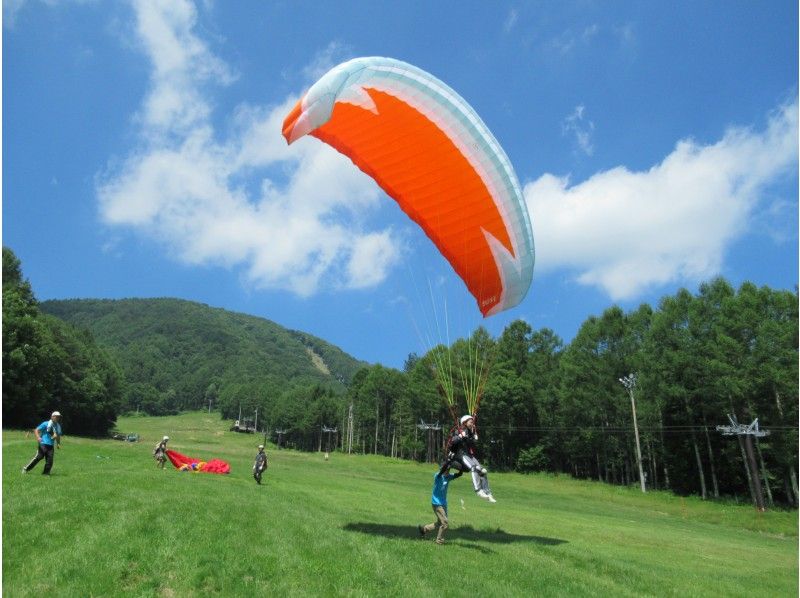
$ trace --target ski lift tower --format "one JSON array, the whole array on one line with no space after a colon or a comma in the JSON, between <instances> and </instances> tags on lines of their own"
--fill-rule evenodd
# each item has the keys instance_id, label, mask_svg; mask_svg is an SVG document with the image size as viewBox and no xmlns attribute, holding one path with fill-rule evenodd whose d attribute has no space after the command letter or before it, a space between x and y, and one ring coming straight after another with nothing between
<instances>
[{"instance_id":1,"label":"ski lift tower","mask_svg":"<svg viewBox=\"0 0 800 598\"><path fill-rule=\"evenodd\" d=\"M420 419L420 423L416 425L418 429L427 431L426 454L426 462L433 462L436 460L435 447L436 442L434 437L435 433L441 431L441 425L437 422L434 424L429 424Z\"/></svg>"},{"instance_id":2,"label":"ski lift tower","mask_svg":"<svg viewBox=\"0 0 800 598\"><path fill-rule=\"evenodd\" d=\"M338 429L329 427L322 425L322 432L328 434L326 447L325 458L326 462L329 458L330 446L331 434L334 433L334 434L338 432Z\"/></svg>"},{"instance_id":3,"label":"ski lift tower","mask_svg":"<svg viewBox=\"0 0 800 598\"><path fill-rule=\"evenodd\" d=\"M740 424L735 416L727 415L731 425L727 426L716 426L716 430L720 432L725 436L731 436L735 435L743 438L747 457L747 463L751 478L755 497L756 507L760 512L764 512L765 508L763 494L754 452L752 438L764 437L771 433L767 430L759 430L758 417L750 425Z\"/></svg>"}]
</instances>

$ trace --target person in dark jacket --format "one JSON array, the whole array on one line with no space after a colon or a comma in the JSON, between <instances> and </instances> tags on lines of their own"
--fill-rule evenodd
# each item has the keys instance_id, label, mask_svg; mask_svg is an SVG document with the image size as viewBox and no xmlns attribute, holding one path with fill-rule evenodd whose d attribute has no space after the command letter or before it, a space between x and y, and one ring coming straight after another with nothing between
<instances>
[{"instance_id":1,"label":"person in dark jacket","mask_svg":"<svg viewBox=\"0 0 800 598\"><path fill-rule=\"evenodd\" d=\"M263 472L267 469L268 465L267 456L264 450L264 445L259 445L253 468L253 477L260 486Z\"/></svg>"},{"instance_id":2,"label":"person in dark jacket","mask_svg":"<svg viewBox=\"0 0 800 598\"><path fill-rule=\"evenodd\" d=\"M468 414L462 417L460 421L461 426L456 430L450 441L449 452L440 471L443 472L452 467L462 472L470 471L475 492L479 497L494 503L496 502L489 487L487 470L479 462L476 455L476 443L478 436L473 416Z\"/></svg>"},{"instance_id":3,"label":"person in dark jacket","mask_svg":"<svg viewBox=\"0 0 800 598\"><path fill-rule=\"evenodd\" d=\"M167 444L169 440L169 436L164 436L162 440L156 445L153 451L153 456L157 463L157 466L163 470L167 459L166 451L167 449Z\"/></svg>"}]
</instances>

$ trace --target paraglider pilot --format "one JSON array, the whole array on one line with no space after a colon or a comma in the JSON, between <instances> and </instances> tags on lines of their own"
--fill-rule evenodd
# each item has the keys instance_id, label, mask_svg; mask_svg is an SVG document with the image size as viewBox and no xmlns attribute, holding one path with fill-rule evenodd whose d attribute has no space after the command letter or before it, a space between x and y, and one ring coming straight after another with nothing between
<instances>
[{"instance_id":1,"label":"paraglider pilot","mask_svg":"<svg viewBox=\"0 0 800 598\"><path fill-rule=\"evenodd\" d=\"M259 445L258 450L253 467L253 477L260 486L263 472L267 469L268 465L267 456L264 450L264 445Z\"/></svg>"},{"instance_id":2,"label":"paraglider pilot","mask_svg":"<svg viewBox=\"0 0 800 598\"><path fill-rule=\"evenodd\" d=\"M463 416L460 420L461 427L457 429L450 440L449 453L440 471L441 474L451 467L457 468L461 472L471 472L473 487L478 497L485 499L492 503L496 502L489 487L487 471L479 462L476 456L476 443L478 436L473 416L468 414Z\"/></svg>"},{"instance_id":3,"label":"paraglider pilot","mask_svg":"<svg viewBox=\"0 0 800 598\"><path fill-rule=\"evenodd\" d=\"M162 440L156 445L153 451L153 456L157 463L157 466L163 470L167 459L166 453L167 447L167 443L169 440L169 436L164 436Z\"/></svg>"}]
</instances>

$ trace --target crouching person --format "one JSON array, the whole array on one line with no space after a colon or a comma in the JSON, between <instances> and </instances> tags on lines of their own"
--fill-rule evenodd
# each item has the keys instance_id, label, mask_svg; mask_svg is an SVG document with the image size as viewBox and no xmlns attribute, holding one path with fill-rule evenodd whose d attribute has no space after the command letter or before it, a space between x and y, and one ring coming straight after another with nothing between
<instances>
[{"instance_id":1,"label":"crouching person","mask_svg":"<svg viewBox=\"0 0 800 598\"><path fill-rule=\"evenodd\" d=\"M431 501L433 510L436 517L435 521L425 526L419 525L418 528L420 535L424 538L426 534L438 528L438 530L435 542L440 545L444 543L444 536L449 526L447 508L447 492L450 481L459 477L463 474L460 470L455 474L451 474L447 471L439 470L434 476L434 482Z\"/></svg>"}]
</instances>

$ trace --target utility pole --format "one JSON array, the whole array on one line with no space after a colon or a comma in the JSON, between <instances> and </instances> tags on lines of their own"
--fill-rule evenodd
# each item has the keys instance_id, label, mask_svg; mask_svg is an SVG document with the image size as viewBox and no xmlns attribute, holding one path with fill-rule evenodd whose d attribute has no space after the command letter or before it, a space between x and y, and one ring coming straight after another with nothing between
<instances>
[{"instance_id":1,"label":"utility pole","mask_svg":"<svg viewBox=\"0 0 800 598\"><path fill-rule=\"evenodd\" d=\"M351 403L349 407L348 413L347 426L347 444L348 446L347 451L349 455L352 449L353 437L353 404Z\"/></svg>"},{"instance_id":2,"label":"utility pole","mask_svg":"<svg viewBox=\"0 0 800 598\"><path fill-rule=\"evenodd\" d=\"M255 410L254 429L254 434L257 430L258 414L258 409L257 406Z\"/></svg>"},{"instance_id":3,"label":"utility pole","mask_svg":"<svg viewBox=\"0 0 800 598\"><path fill-rule=\"evenodd\" d=\"M633 421L634 427L637 456L637 460L641 490L644 494L646 491L645 480L643 470L638 426L635 403L634 392L636 385L636 375L633 373L618 379L628 391L631 400Z\"/></svg>"},{"instance_id":4,"label":"utility pole","mask_svg":"<svg viewBox=\"0 0 800 598\"><path fill-rule=\"evenodd\" d=\"M739 424L735 416L728 415L731 426L716 426L716 430L727 436L738 435L744 437L744 441L747 458L747 464L751 474L757 510L761 512L765 511L764 499L753 447L752 437L764 437L771 433L766 430L759 430L758 421L758 417L749 425Z\"/></svg>"},{"instance_id":5,"label":"utility pole","mask_svg":"<svg viewBox=\"0 0 800 598\"><path fill-rule=\"evenodd\" d=\"M434 424L425 423L422 419L419 424L418 423L416 428L427 431L426 454L426 462L435 462L434 453L435 453L434 448L435 442L433 432L441 430L441 426L438 422Z\"/></svg>"}]
</instances>

